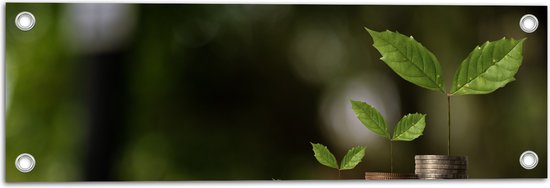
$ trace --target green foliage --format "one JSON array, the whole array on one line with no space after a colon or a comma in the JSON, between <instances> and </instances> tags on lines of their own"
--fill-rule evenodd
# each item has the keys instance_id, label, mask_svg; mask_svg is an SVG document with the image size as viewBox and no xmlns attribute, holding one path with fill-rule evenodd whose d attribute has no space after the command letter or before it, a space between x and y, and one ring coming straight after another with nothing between
<instances>
[{"instance_id":1,"label":"green foliage","mask_svg":"<svg viewBox=\"0 0 550 188\"><path fill-rule=\"evenodd\" d=\"M377 134L383 137L390 139L390 136L388 131L388 127L384 119L380 113L373 107L366 103L359 101L355 101L351 101L353 111L354 111L358 118L363 124L363 125L376 134Z\"/></svg>"},{"instance_id":2,"label":"green foliage","mask_svg":"<svg viewBox=\"0 0 550 188\"><path fill-rule=\"evenodd\" d=\"M318 144L311 143L312 147L313 147L314 155L318 162L321 163L321 164L332 168L339 169L335 156L329 151L327 147L321 144L317 143Z\"/></svg>"},{"instance_id":3,"label":"green foliage","mask_svg":"<svg viewBox=\"0 0 550 188\"><path fill-rule=\"evenodd\" d=\"M425 127L425 114L421 114L417 113L404 116L397 124L393 134L393 138L391 138L386 124L384 119L381 115L375 108L368 104L364 102L351 100L352 107L359 120L363 123L363 125L373 132L381 136L394 141L411 141L422 135L423 131Z\"/></svg>"},{"instance_id":4,"label":"green foliage","mask_svg":"<svg viewBox=\"0 0 550 188\"><path fill-rule=\"evenodd\" d=\"M490 93L504 86L508 83L515 80L514 76L517 72L522 62L522 51L525 38L520 40L508 39L502 38L504 39L492 42L487 42L480 47L476 47L461 64L455 75L452 85L450 94L453 95L478 94L485 94Z\"/></svg>"},{"instance_id":5,"label":"green foliage","mask_svg":"<svg viewBox=\"0 0 550 188\"><path fill-rule=\"evenodd\" d=\"M392 140L397 141L411 141L417 138L423 134L423 131L425 127L425 116L427 115L416 113L414 114L409 114L405 116L397 123Z\"/></svg>"},{"instance_id":6,"label":"green foliage","mask_svg":"<svg viewBox=\"0 0 550 188\"><path fill-rule=\"evenodd\" d=\"M387 64L391 69L401 77L406 80L421 87L445 93L444 85L442 80L441 67L435 55L412 37L408 37L399 33L390 31L378 32L365 28L369 33L373 39L374 42L373 46L382 54L381 60Z\"/></svg>"},{"instance_id":7,"label":"green foliage","mask_svg":"<svg viewBox=\"0 0 550 188\"><path fill-rule=\"evenodd\" d=\"M344 157L342 161L340 166L340 170L346 170L355 168L355 166L362 161L363 157L365 156L365 152L366 148L361 146L357 146L352 148L351 148Z\"/></svg>"},{"instance_id":8,"label":"green foliage","mask_svg":"<svg viewBox=\"0 0 550 188\"><path fill-rule=\"evenodd\" d=\"M318 162L325 166L333 168L339 170L346 170L353 169L357 164L361 162L365 154L366 148L361 146L357 146L350 149L345 156L342 161L341 165L339 167L335 157L328 149L327 147L321 144L317 143L318 144L311 143L314 153L314 155Z\"/></svg>"},{"instance_id":9,"label":"green foliage","mask_svg":"<svg viewBox=\"0 0 550 188\"><path fill-rule=\"evenodd\" d=\"M508 83L515 80L514 77L522 63L522 52L524 39L518 40L504 38L497 41L487 42L480 47L476 47L461 64L454 77L449 95L484 94L490 93L504 86ZM386 31L382 32L375 31L365 28L373 39L374 43L373 46L379 51L382 56L380 59L384 62L396 73L404 79L421 87L445 93L445 88L442 80L441 71L441 67L435 55L412 37L408 37L397 32Z\"/></svg>"}]
</instances>

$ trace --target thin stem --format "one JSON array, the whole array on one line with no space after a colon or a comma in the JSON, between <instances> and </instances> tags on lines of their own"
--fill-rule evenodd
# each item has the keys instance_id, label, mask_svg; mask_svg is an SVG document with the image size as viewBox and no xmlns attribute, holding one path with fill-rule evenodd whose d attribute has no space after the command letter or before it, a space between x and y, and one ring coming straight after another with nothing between
<instances>
[{"instance_id":1,"label":"thin stem","mask_svg":"<svg viewBox=\"0 0 550 188\"><path fill-rule=\"evenodd\" d=\"M452 96L448 95L447 94L448 108L448 155L451 155L451 108L450 105L451 107L450 97Z\"/></svg>"},{"instance_id":2,"label":"thin stem","mask_svg":"<svg viewBox=\"0 0 550 188\"><path fill-rule=\"evenodd\" d=\"M338 169L338 176L340 180L341 178L341 171L342 170Z\"/></svg>"},{"instance_id":3,"label":"thin stem","mask_svg":"<svg viewBox=\"0 0 550 188\"><path fill-rule=\"evenodd\" d=\"M393 148L392 144L393 146L392 142L394 142L390 140L390 172L394 173L393 172Z\"/></svg>"}]
</instances>

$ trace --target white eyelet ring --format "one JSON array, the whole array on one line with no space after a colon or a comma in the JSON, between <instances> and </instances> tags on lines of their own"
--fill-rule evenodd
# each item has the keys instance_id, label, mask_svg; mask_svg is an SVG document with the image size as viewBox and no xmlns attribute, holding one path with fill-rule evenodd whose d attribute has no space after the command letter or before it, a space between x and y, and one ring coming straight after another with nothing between
<instances>
[{"instance_id":1,"label":"white eyelet ring","mask_svg":"<svg viewBox=\"0 0 550 188\"><path fill-rule=\"evenodd\" d=\"M28 31L32 29L34 27L36 20L33 14L29 12L23 11L25 12L21 12L16 16L15 21L15 23L18 28L23 31Z\"/></svg>"},{"instance_id":2,"label":"white eyelet ring","mask_svg":"<svg viewBox=\"0 0 550 188\"><path fill-rule=\"evenodd\" d=\"M527 33L533 33L538 28L538 24L539 24L538 20L534 15L530 14L526 14L520 19L519 23L521 30L522 30Z\"/></svg>"},{"instance_id":3,"label":"white eyelet ring","mask_svg":"<svg viewBox=\"0 0 550 188\"><path fill-rule=\"evenodd\" d=\"M27 153L23 153L18 156L15 161L15 165L18 170L23 173L27 173L33 170L34 167L36 162L33 156Z\"/></svg>"},{"instance_id":4,"label":"white eyelet ring","mask_svg":"<svg viewBox=\"0 0 550 188\"><path fill-rule=\"evenodd\" d=\"M536 153L532 151L526 151L522 153L519 159L520 165L525 169L529 170L533 169L537 166L538 162L538 157Z\"/></svg>"}]
</instances>

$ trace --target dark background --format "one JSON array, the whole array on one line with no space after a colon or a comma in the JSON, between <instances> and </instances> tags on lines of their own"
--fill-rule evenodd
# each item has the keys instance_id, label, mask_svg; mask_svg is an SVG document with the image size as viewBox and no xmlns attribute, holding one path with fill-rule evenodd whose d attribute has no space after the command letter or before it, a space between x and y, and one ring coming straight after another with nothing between
<instances>
[{"instance_id":1,"label":"dark background","mask_svg":"<svg viewBox=\"0 0 550 188\"><path fill-rule=\"evenodd\" d=\"M515 81L491 94L452 97L453 139L452 155L468 155L470 178L518 178L547 176L547 7L483 6L240 5L32 4L6 3L6 181L165 180L243 180L338 179L337 171L317 164L309 142L318 142L327 145L339 161L350 146L359 145L367 146L366 158L355 170L343 171L342 179L363 179L365 171L389 171L389 143L363 127L351 110L350 99L367 101L380 110L391 128L404 114L418 112L428 114L424 136L412 142L398 142L394 144L394 172L413 172L415 154L447 154L447 103L444 94L425 90L401 79L379 60L380 56L364 27L379 31L389 30L411 35L434 53L442 64L445 84L449 85L459 64L475 46L504 37L519 39L527 37L523 52L524 60ZM38 163L31 173L23 174L14 169L13 160L23 152L32 154ZM32 31L24 32L17 29L13 21L20 11L30 11L38 20ZM534 150L541 159L536 169L526 171L518 164L518 157L525 150ZM518 21L525 14L534 14L539 19L539 26L535 33L527 34L520 30Z\"/></svg>"}]
</instances>

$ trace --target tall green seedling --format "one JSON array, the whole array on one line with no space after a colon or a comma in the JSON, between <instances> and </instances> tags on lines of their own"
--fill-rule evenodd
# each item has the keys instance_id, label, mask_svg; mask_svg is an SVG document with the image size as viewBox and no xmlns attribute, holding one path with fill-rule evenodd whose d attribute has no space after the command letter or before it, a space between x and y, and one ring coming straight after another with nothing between
<instances>
[{"instance_id":1,"label":"tall green seedling","mask_svg":"<svg viewBox=\"0 0 550 188\"><path fill-rule=\"evenodd\" d=\"M420 87L439 92L446 95L448 107L448 143L447 154L451 154L451 96L475 94L488 94L504 86L508 83L515 80L514 77L522 63L522 51L525 38L520 40L509 39L503 38L497 41L487 42L480 46L475 47L461 64L456 72L452 82L450 91L446 91L441 72L441 66L435 55L420 43L415 40L412 36L408 37L397 32L392 32L387 30L383 32L378 32L365 28L373 39L374 42L373 46L379 51L382 56L380 59L385 63L398 75L402 78Z\"/></svg>"}]
</instances>

